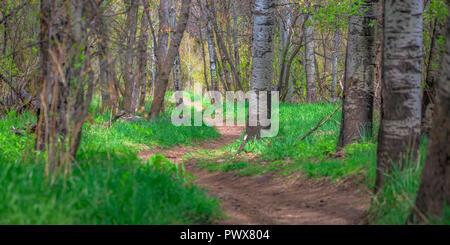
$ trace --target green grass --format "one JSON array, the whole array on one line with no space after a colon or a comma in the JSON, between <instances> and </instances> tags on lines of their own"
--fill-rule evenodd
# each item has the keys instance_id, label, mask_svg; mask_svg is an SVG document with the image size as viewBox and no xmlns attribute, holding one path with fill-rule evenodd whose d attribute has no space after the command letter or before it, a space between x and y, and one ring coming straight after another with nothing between
<instances>
[{"instance_id":1,"label":"green grass","mask_svg":"<svg viewBox=\"0 0 450 245\"><path fill-rule=\"evenodd\" d=\"M59 175L50 180L45 179L42 165L4 163L0 165L0 186L2 190L0 194L0 224L71 224L94 225L99 224L106 225L185 224L209 224L220 215L217 200L207 197L205 192L190 184L186 183L186 179L176 176L172 172L162 171L153 167L152 164L142 165L138 159L133 159L129 156L113 156L108 163L92 161L88 163L84 162L67 177Z\"/></svg>"},{"instance_id":2,"label":"green grass","mask_svg":"<svg viewBox=\"0 0 450 245\"><path fill-rule=\"evenodd\" d=\"M347 153L343 159L332 159L329 154L335 153L340 126L340 113L336 113L330 121L313 134L309 136L303 141L298 140L317 125L318 121L325 115L330 115L335 109L337 105L332 104L320 103L321 104L302 105L280 104L280 130L278 136L273 138L267 138L247 143L244 152L250 152L259 158L255 161L246 162L245 166L241 163L242 159L234 160L230 155L225 163L218 163L215 158L222 157L223 152L235 153L241 144L242 139L216 152L200 152L195 156L203 159L199 166L214 171L229 171L228 165L233 166L237 164L242 167L234 170L240 175L252 176L275 172L285 176L299 173L313 178L330 177L334 181L353 175L367 175L366 183L370 185L374 179L374 174L367 174L374 172L375 167L376 145L372 139L366 139L361 143L350 146L346 149Z\"/></svg>"},{"instance_id":3,"label":"green grass","mask_svg":"<svg viewBox=\"0 0 450 245\"><path fill-rule=\"evenodd\" d=\"M416 197L416 194L420 184L420 175L422 171L421 166L411 166L403 170L396 169L388 178L380 193L373 198L373 204L369 211L369 219L372 224L404 225L408 217L412 210Z\"/></svg>"},{"instance_id":4,"label":"green grass","mask_svg":"<svg viewBox=\"0 0 450 245\"><path fill-rule=\"evenodd\" d=\"M156 147L165 148L170 148L177 145L193 145L197 142L205 140L214 139L220 136L216 129L204 126L200 127L184 127L186 126L175 127L169 120L161 120L157 122L140 121L131 123L125 122L117 122L110 128L108 122L108 117L104 116L97 116L94 124L85 123L84 137L86 144L81 149L85 148L103 150L101 151L124 150L131 150L135 152L139 150Z\"/></svg>"},{"instance_id":5,"label":"green grass","mask_svg":"<svg viewBox=\"0 0 450 245\"><path fill-rule=\"evenodd\" d=\"M182 166L176 166L160 155L155 156L144 165L138 158L136 153L141 150L148 150L155 147L168 148L178 145L191 145L198 141L212 139L219 136L215 129L207 127L174 127L167 119L173 106L169 104L166 114L157 122L144 121L133 123L117 122L110 127L108 115L95 115L91 123L84 124L83 138L77 159L78 166L67 176L56 175L53 179L45 179L39 157L30 149L34 142L32 135L18 136L10 133L11 125L20 128L33 123L35 119L29 112L19 116L12 112L2 118L0 124L0 224L208 224L221 215L218 202L190 183L192 176L186 175ZM231 145L215 151L200 151L189 156L200 160L198 166L209 171L231 172L243 176L256 176L269 173L278 173L274 176L325 178L335 181L353 176L362 176L354 181L362 181L369 189L374 186L376 166L376 135L346 148L346 154L340 158L333 158L329 155L334 153L339 133L340 113L336 114L326 125L300 143L299 139L315 126L320 118L331 113L337 105L329 104L294 105L281 104L280 109L280 132L277 137L250 142L244 150L251 153L256 159L232 158L242 142L242 138ZM399 225L404 224L413 206L419 184L426 151L426 141L421 148L421 164L394 171L378 195L373 200L368 217L371 224L384 224ZM450 224L450 208L446 205L443 220L429 220L429 224Z\"/></svg>"},{"instance_id":6,"label":"green grass","mask_svg":"<svg viewBox=\"0 0 450 245\"><path fill-rule=\"evenodd\" d=\"M373 197L372 204L368 212L369 221L373 224L382 225L402 225L406 224L414 205L421 180L423 167L425 163L427 144L425 139L420 150L420 164L408 164L408 166L403 169L396 168L386 179L386 182L383 187L377 195ZM440 219L436 219L428 220L428 224L435 224L450 225L450 207L447 205L444 210L444 216Z\"/></svg>"},{"instance_id":7,"label":"green grass","mask_svg":"<svg viewBox=\"0 0 450 245\"><path fill-rule=\"evenodd\" d=\"M33 135L17 136L11 133L11 125L20 128L33 123L35 119L29 112L19 116L12 112L0 119L0 224L102 224L106 225L117 224L127 225L154 224L208 224L221 215L218 200L206 196L205 192L191 183L190 176L185 174L182 166L176 166L168 161L162 156L156 156L144 164L137 156L138 150L156 147L166 148L180 144L192 144L197 141L219 137L215 129L204 127L175 127L168 121L128 123L116 122L110 129L107 123L108 117L104 115L95 116L93 124L85 123L82 142L78 155L76 167L66 176L57 173L50 179L45 179L42 157L32 151Z\"/></svg>"}]
</instances>

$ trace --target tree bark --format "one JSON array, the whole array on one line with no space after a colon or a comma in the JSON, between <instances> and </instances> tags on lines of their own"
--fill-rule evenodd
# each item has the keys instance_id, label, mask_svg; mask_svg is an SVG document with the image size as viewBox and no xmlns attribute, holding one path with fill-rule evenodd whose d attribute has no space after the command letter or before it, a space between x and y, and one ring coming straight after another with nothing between
<instances>
[{"instance_id":1,"label":"tree bark","mask_svg":"<svg viewBox=\"0 0 450 245\"><path fill-rule=\"evenodd\" d=\"M316 78L315 55L314 33L314 29L311 15L306 15L303 21L307 23L302 26L304 27L305 43L305 63L306 83L307 103L314 103L318 101L317 90Z\"/></svg>"},{"instance_id":2,"label":"tree bark","mask_svg":"<svg viewBox=\"0 0 450 245\"><path fill-rule=\"evenodd\" d=\"M252 104L257 107L261 106L261 102L259 96L260 93L267 93L269 102L267 103L268 111L267 115L270 119L270 99L272 86L273 68L273 64L274 56L273 51L274 47L273 38L275 27L275 0L256 0L254 10L253 45L252 58L253 56L252 73L252 91L256 92L258 96L257 98L250 98L250 100L257 100ZM260 124L263 119L259 112L258 108L249 108L249 118L253 117L257 118L257 125L250 125L248 119L246 131L249 139L260 138L263 127L264 126Z\"/></svg>"},{"instance_id":3,"label":"tree bark","mask_svg":"<svg viewBox=\"0 0 450 245\"><path fill-rule=\"evenodd\" d=\"M429 134L432 124L434 100L436 93L436 84L440 76L440 62L442 55L442 45L439 44L439 40L443 33L442 32L444 28L444 21L440 20L436 17L433 28L432 33L430 53L427 68L425 83L425 87L423 92L422 109L422 134Z\"/></svg>"},{"instance_id":4,"label":"tree bark","mask_svg":"<svg viewBox=\"0 0 450 245\"><path fill-rule=\"evenodd\" d=\"M139 41L138 46L138 78L137 80L139 84L140 89L139 106L139 113L145 113L145 104L148 76L147 72L147 68L148 54L147 49L149 38L149 34L148 36L149 30L148 31L149 21L148 19L149 15L148 10L149 9L145 8L146 5L143 0L143 11L141 19L141 25Z\"/></svg>"},{"instance_id":5,"label":"tree bark","mask_svg":"<svg viewBox=\"0 0 450 245\"><path fill-rule=\"evenodd\" d=\"M372 135L373 113L373 89L375 58L375 27L370 25L375 19L375 13L378 0L369 0L360 6L360 13L357 15L351 15L349 22L348 42L345 74L343 104L342 120L338 148L339 150L358 141L363 137Z\"/></svg>"},{"instance_id":6,"label":"tree bark","mask_svg":"<svg viewBox=\"0 0 450 245\"><path fill-rule=\"evenodd\" d=\"M175 59L172 74L173 77L174 91L181 91L183 90L181 80L181 68L179 51ZM174 0L171 0L169 13L170 17L169 23L171 31L171 35L173 35L173 31L176 27L176 21L177 23L176 16L176 5ZM181 105L182 101L181 101L180 101L176 103Z\"/></svg>"},{"instance_id":7,"label":"tree bark","mask_svg":"<svg viewBox=\"0 0 450 245\"><path fill-rule=\"evenodd\" d=\"M331 91L332 101L336 101L337 95L338 72L339 54L341 43L341 32L339 28L337 26L333 39L333 44L332 65L332 86Z\"/></svg>"},{"instance_id":8,"label":"tree bark","mask_svg":"<svg viewBox=\"0 0 450 245\"><path fill-rule=\"evenodd\" d=\"M292 34L291 29L291 15L289 10L289 6L282 6L280 12L282 17L278 19L278 26L280 38L280 48L279 53L281 54L279 64L280 62L280 71L278 81L278 87L281 94L285 94L285 90L287 90L287 71L286 73L287 67L287 57L289 52ZM290 1L284 0L279 0L279 4L285 4ZM283 97L282 96L282 101L285 101Z\"/></svg>"},{"instance_id":9,"label":"tree bark","mask_svg":"<svg viewBox=\"0 0 450 245\"><path fill-rule=\"evenodd\" d=\"M42 57L41 62L40 93L41 106L38 112L38 121L36 129L36 150L47 151L46 174L53 173L57 167L69 167L75 158L80 143L82 127L88 112L94 91L93 73L90 67L90 52L88 43L87 22L89 16L87 10L92 9L88 0L82 0L66 4L66 1L41 0L41 29L40 40Z\"/></svg>"},{"instance_id":10,"label":"tree bark","mask_svg":"<svg viewBox=\"0 0 450 245\"><path fill-rule=\"evenodd\" d=\"M399 1L395 0L386 0L385 5L383 53L383 71L381 125L380 124L376 181L376 190L382 187L386 174L390 173L395 165L403 167L405 162L414 163L417 159L420 138L421 110L421 91L423 44L422 39L423 22L422 17L424 4L422 0Z\"/></svg>"},{"instance_id":11,"label":"tree bark","mask_svg":"<svg viewBox=\"0 0 450 245\"><path fill-rule=\"evenodd\" d=\"M103 6L99 3L96 7L97 12L96 13L96 20L97 42L99 53L99 80L101 87L100 89L102 98L102 109L103 111L113 106L112 99L113 95L111 95L109 89L109 85L110 75L108 66L110 62L110 57L108 43L107 39L108 31L108 27L106 23L105 24L105 19L103 11L101 10Z\"/></svg>"},{"instance_id":12,"label":"tree bark","mask_svg":"<svg viewBox=\"0 0 450 245\"><path fill-rule=\"evenodd\" d=\"M232 28L233 32L232 36L233 40L234 58L238 74L240 75L240 60L239 49L240 49L238 33L239 23L238 15L237 11L238 5L240 1L238 0L232 0L232 14L233 24Z\"/></svg>"},{"instance_id":13,"label":"tree bark","mask_svg":"<svg viewBox=\"0 0 450 245\"><path fill-rule=\"evenodd\" d=\"M169 79L170 71L172 70L174 63L176 57L186 28L190 13L191 0L183 0L182 2L181 11L177 25L176 29L171 39L170 46L167 53L166 57L157 63L163 62L162 65L158 71L156 89L154 98L149 114L148 118L151 120L156 120L160 113L163 107L166 92ZM160 19L160 26L168 26L162 22L168 22L168 19ZM167 0L161 0L160 7L166 5ZM158 46L161 47L161 40L160 38ZM163 29L160 31L168 31ZM161 54L158 56L161 57ZM161 16L161 10L160 13Z\"/></svg>"},{"instance_id":14,"label":"tree bark","mask_svg":"<svg viewBox=\"0 0 450 245\"><path fill-rule=\"evenodd\" d=\"M218 79L217 74L216 53L215 49L216 50L213 30L211 22L211 15L210 11L208 7L206 7L204 13L205 11L206 21L206 34L208 46L209 60L210 74L211 78L210 87L214 90L218 90ZM202 8L203 10L203 5L199 4Z\"/></svg>"},{"instance_id":15,"label":"tree bark","mask_svg":"<svg viewBox=\"0 0 450 245\"><path fill-rule=\"evenodd\" d=\"M237 86L236 90L243 90L239 73L233 61L230 57L226 48L223 37L220 33L216 20L216 16L214 0L206 0L207 5L206 5L209 10L211 14L210 18L210 22L211 22L215 33L218 45L219 50L222 54L222 56L227 62L230 66L231 72L233 76ZM222 62L224 67L225 66L224 62Z\"/></svg>"},{"instance_id":16,"label":"tree bark","mask_svg":"<svg viewBox=\"0 0 450 245\"><path fill-rule=\"evenodd\" d=\"M421 183L415 205L417 209L414 209L411 215L410 220L415 223L421 223L425 222L423 214L431 219L442 217L444 206L445 204L450 205L450 121L449 115L450 113L450 75L449 71L450 63L450 18L447 16L445 53L443 55L441 66L441 72L442 76L437 81L435 111L433 118L433 126L431 130L427 156ZM447 1L447 6L450 6L450 1Z\"/></svg>"},{"instance_id":17,"label":"tree bark","mask_svg":"<svg viewBox=\"0 0 450 245\"><path fill-rule=\"evenodd\" d=\"M136 73L133 67L135 54L137 25L138 16L139 2L134 0L129 0L126 2L129 6L126 23L128 29L127 46L125 52L125 79L124 110L129 114L134 115L137 111L138 104L139 98L139 84L136 78Z\"/></svg>"}]
</instances>

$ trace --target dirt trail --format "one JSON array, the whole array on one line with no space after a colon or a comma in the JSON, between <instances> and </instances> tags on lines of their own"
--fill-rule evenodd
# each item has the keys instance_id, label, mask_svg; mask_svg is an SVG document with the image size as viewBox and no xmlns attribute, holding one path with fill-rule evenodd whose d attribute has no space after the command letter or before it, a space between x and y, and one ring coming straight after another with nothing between
<instances>
[{"instance_id":1,"label":"dirt trail","mask_svg":"<svg viewBox=\"0 0 450 245\"><path fill-rule=\"evenodd\" d=\"M224 173L220 172L210 173L197 169L195 159L185 162L186 170L197 177L195 181L197 185L207 190L209 194L221 200L223 210L229 218L217 221L218 224L229 225L334 225L359 224L363 223L363 217L369 201L368 195L362 192L359 187L355 185L349 180L338 184L332 183L326 180L316 181L304 178L288 181L273 179L271 175L256 177L243 177L237 176L232 173ZM163 153L170 160L174 162L181 162L183 157L187 154L202 149L216 149L231 144L241 136L242 128L238 127L217 127L222 136L220 139L204 142L195 147L178 147L168 150L161 150L157 149L147 152L141 152L140 157L145 160L155 153Z\"/></svg>"}]
</instances>

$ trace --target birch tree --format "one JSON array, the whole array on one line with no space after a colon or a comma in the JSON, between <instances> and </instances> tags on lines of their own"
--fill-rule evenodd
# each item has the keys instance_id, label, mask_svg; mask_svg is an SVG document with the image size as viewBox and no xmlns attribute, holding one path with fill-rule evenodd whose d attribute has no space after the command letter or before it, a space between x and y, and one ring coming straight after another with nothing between
<instances>
[{"instance_id":1,"label":"birch tree","mask_svg":"<svg viewBox=\"0 0 450 245\"><path fill-rule=\"evenodd\" d=\"M182 91L181 74L181 69L180 58L179 51L175 59L172 74L174 87L174 91ZM170 5L169 15L170 15L169 23L171 32L171 35L173 35L173 31L176 27L177 20L176 19L176 5L174 0L171 0Z\"/></svg>"},{"instance_id":2,"label":"birch tree","mask_svg":"<svg viewBox=\"0 0 450 245\"><path fill-rule=\"evenodd\" d=\"M423 65L422 64L423 49L422 38L423 23L422 16L424 4L422 0L386 0L384 4L385 16L384 20L383 55L383 68L381 122L378 143L378 152L376 182L376 188L379 189L382 185L386 175L392 171L395 165L402 167L407 162L415 163L418 153L420 135L421 113L421 82Z\"/></svg>"},{"instance_id":3,"label":"birch tree","mask_svg":"<svg viewBox=\"0 0 450 245\"><path fill-rule=\"evenodd\" d=\"M273 65L274 56L273 51L274 47L273 38L275 27L275 0L256 0L254 10L253 45L252 58L253 56L252 71L252 80L251 85L252 91L256 92L259 98L250 98L257 101L255 103L251 103L257 107L261 105L259 94L263 93L267 93L269 99L272 87ZM250 108L249 113L249 118L257 118L257 125L253 126L247 122L247 134L249 139L260 138L263 127L261 124L262 119L260 114L258 108ZM270 103L267 103L268 116L270 119Z\"/></svg>"}]
</instances>

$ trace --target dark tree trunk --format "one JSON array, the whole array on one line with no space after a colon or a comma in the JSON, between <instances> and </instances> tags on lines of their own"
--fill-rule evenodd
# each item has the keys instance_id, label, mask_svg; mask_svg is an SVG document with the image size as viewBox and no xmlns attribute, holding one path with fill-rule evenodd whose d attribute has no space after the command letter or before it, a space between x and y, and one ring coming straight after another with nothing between
<instances>
[{"instance_id":1,"label":"dark tree trunk","mask_svg":"<svg viewBox=\"0 0 450 245\"><path fill-rule=\"evenodd\" d=\"M374 27L370 25L375 18L375 13L378 0L370 0L361 5L360 15L351 15L349 23L349 32L346 65L344 88L343 105L342 119L338 149L339 150L361 139L365 135L372 136L373 110L373 89L375 56L375 31Z\"/></svg>"},{"instance_id":2,"label":"dark tree trunk","mask_svg":"<svg viewBox=\"0 0 450 245\"><path fill-rule=\"evenodd\" d=\"M137 111L138 104L139 98L139 83L133 66L136 55L136 38L138 14L139 6L139 2L135 0L126 1L129 6L126 23L129 30L127 40L127 46L125 52L125 79L124 110L128 113L134 115Z\"/></svg>"},{"instance_id":3,"label":"dark tree trunk","mask_svg":"<svg viewBox=\"0 0 450 245\"><path fill-rule=\"evenodd\" d=\"M98 3L97 2L95 21L96 19L97 42L99 54L99 78L100 88L102 99L102 111L106 110L107 108L112 109L113 113L116 113L117 102L117 98L115 86L112 77L111 71L114 67L111 67L111 58L110 49L108 44L109 40L108 33L109 30L102 3L106 3L103 1Z\"/></svg>"},{"instance_id":4,"label":"dark tree trunk","mask_svg":"<svg viewBox=\"0 0 450 245\"><path fill-rule=\"evenodd\" d=\"M410 220L415 223L421 223L426 222L425 218L432 219L442 217L444 206L445 204L450 205L450 116L450 74L449 70L450 64L450 24L449 17L447 17L446 36L445 52L441 64L441 72L442 76L437 80L435 111L433 118L433 125L431 129L430 138L428 149L427 156L421 183L415 205L416 206L411 215Z\"/></svg>"},{"instance_id":5,"label":"dark tree trunk","mask_svg":"<svg viewBox=\"0 0 450 245\"><path fill-rule=\"evenodd\" d=\"M154 99L148 116L150 120L156 120L160 113L163 107L165 96L166 91L169 80L170 73L173 67L175 59L179 51L179 49L187 24L189 18L190 12L191 0L183 0L182 2L181 11L177 25L176 29L171 39L170 46L168 50L167 54L163 60L159 59L158 63L163 62L158 70L156 90ZM168 18L166 19L160 19L162 26L169 26L163 23L168 22ZM167 0L161 0L160 6L165 6ZM161 39L159 39L158 47L161 47ZM161 49L158 56L161 57ZM167 31L167 29L162 29L163 31Z\"/></svg>"},{"instance_id":6,"label":"dark tree trunk","mask_svg":"<svg viewBox=\"0 0 450 245\"><path fill-rule=\"evenodd\" d=\"M87 21L89 17L87 10L91 8L87 0L72 2L66 5L64 1L42 0L41 5L41 53L42 57L41 64L40 94L41 106L38 113L38 123L36 129L36 150L47 152L46 175L52 172L58 167L69 167L75 157L81 140L81 131L93 96L94 80L93 73L90 69L90 52L88 44ZM60 9L64 9L62 15Z\"/></svg>"},{"instance_id":7,"label":"dark tree trunk","mask_svg":"<svg viewBox=\"0 0 450 245\"><path fill-rule=\"evenodd\" d=\"M422 109L422 134L428 134L431 128L432 124L434 100L436 93L436 84L440 76L440 62L442 55L442 45L439 44L439 40L443 33L442 32L444 28L444 21L439 20L436 16L432 32L431 45L428 63L427 68L425 83L425 87L423 92Z\"/></svg>"},{"instance_id":8,"label":"dark tree trunk","mask_svg":"<svg viewBox=\"0 0 450 245\"><path fill-rule=\"evenodd\" d=\"M143 13L141 19L141 25L139 41L138 46L138 77L137 81L139 84L140 89L139 104L139 108L138 113L145 113L145 103L147 87L148 75L147 70L148 56L148 52L147 48L149 39L149 27L148 29L149 24L148 17L149 17L148 8L145 8L146 5L145 0L143 0L143 7L144 5Z\"/></svg>"}]
</instances>

